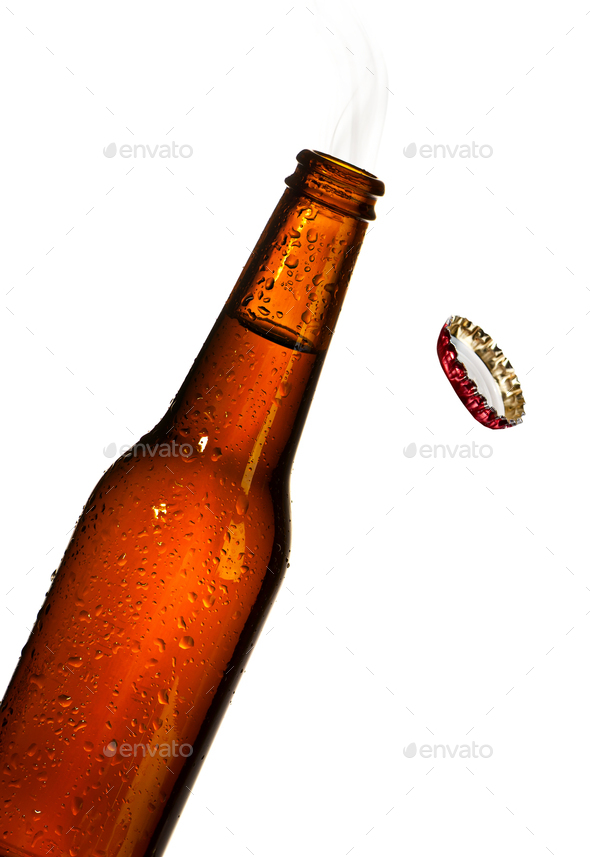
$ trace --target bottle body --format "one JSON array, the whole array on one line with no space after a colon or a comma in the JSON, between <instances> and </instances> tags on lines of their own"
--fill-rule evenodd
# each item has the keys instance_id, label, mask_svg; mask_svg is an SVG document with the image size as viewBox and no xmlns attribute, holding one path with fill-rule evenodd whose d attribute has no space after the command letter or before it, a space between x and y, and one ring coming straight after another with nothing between
<instances>
[{"instance_id":1,"label":"bottle body","mask_svg":"<svg viewBox=\"0 0 590 857\"><path fill-rule=\"evenodd\" d=\"M286 571L290 540L288 484L291 464L366 222L359 216L331 208L296 188L286 191L183 385L162 421L103 475L85 507L4 698L1 711L0 752L3 806L0 851L9 857L70 853L70 857L140 857L162 852Z\"/></svg>"}]
</instances>

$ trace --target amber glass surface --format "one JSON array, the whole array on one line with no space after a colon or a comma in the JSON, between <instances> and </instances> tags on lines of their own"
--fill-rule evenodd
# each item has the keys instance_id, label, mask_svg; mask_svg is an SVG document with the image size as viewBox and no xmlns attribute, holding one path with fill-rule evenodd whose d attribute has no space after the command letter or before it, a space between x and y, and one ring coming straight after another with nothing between
<instances>
[{"instance_id":1,"label":"amber glass surface","mask_svg":"<svg viewBox=\"0 0 590 857\"><path fill-rule=\"evenodd\" d=\"M329 157L305 149L287 188L183 385L162 421L104 474L87 502L2 702L0 741L1 790L0 851L4 856L137 857L162 853L286 570L290 540L288 484L293 456L362 239L382 184L373 176Z\"/></svg>"}]
</instances>

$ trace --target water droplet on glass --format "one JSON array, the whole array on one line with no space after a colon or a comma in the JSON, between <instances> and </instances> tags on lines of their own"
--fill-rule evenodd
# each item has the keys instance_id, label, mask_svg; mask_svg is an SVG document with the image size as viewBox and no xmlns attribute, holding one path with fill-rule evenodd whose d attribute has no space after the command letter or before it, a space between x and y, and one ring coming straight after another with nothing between
<instances>
[{"instance_id":1,"label":"water droplet on glass","mask_svg":"<svg viewBox=\"0 0 590 857\"><path fill-rule=\"evenodd\" d=\"M103 749L103 754L108 757L113 757L117 750L117 741L113 740L107 744Z\"/></svg>"},{"instance_id":2,"label":"water droplet on glass","mask_svg":"<svg viewBox=\"0 0 590 857\"><path fill-rule=\"evenodd\" d=\"M236 508L237 514L242 516L246 514L249 504L248 498L244 494L240 494L236 502Z\"/></svg>"},{"instance_id":3,"label":"water droplet on glass","mask_svg":"<svg viewBox=\"0 0 590 857\"><path fill-rule=\"evenodd\" d=\"M79 797L75 797L72 801L71 808L73 815L77 815L81 809L83 804L83 800Z\"/></svg>"}]
</instances>

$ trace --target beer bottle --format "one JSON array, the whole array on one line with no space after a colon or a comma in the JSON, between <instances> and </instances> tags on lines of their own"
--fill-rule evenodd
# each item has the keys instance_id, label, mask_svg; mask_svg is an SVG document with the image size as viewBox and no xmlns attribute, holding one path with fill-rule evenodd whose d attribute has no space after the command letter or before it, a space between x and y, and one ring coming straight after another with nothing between
<instances>
[{"instance_id":1,"label":"beer bottle","mask_svg":"<svg viewBox=\"0 0 590 857\"><path fill-rule=\"evenodd\" d=\"M360 247L383 184L368 172L316 151L303 150L286 189L181 388L161 422L115 462L97 484L80 517L2 702L0 732L1 794L0 854L4 857L140 857L162 853L286 572L290 540L289 480L292 461Z\"/></svg>"}]
</instances>

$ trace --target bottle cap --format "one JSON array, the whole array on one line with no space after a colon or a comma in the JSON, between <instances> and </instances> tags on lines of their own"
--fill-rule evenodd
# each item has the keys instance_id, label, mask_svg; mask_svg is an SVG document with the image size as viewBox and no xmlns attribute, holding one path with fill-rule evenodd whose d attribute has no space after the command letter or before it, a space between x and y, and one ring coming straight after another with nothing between
<instances>
[{"instance_id":1,"label":"bottle cap","mask_svg":"<svg viewBox=\"0 0 590 857\"><path fill-rule=\"evenodd\" d=\"M444 372L456 393L472 416L483 425L491 429L502 429L520 424L524 415L524 400L520 384L512 366L493 339L479 327L463 317L453 315L445 323L437 341L437 353Z\"/></svg>"}]
</instances>

